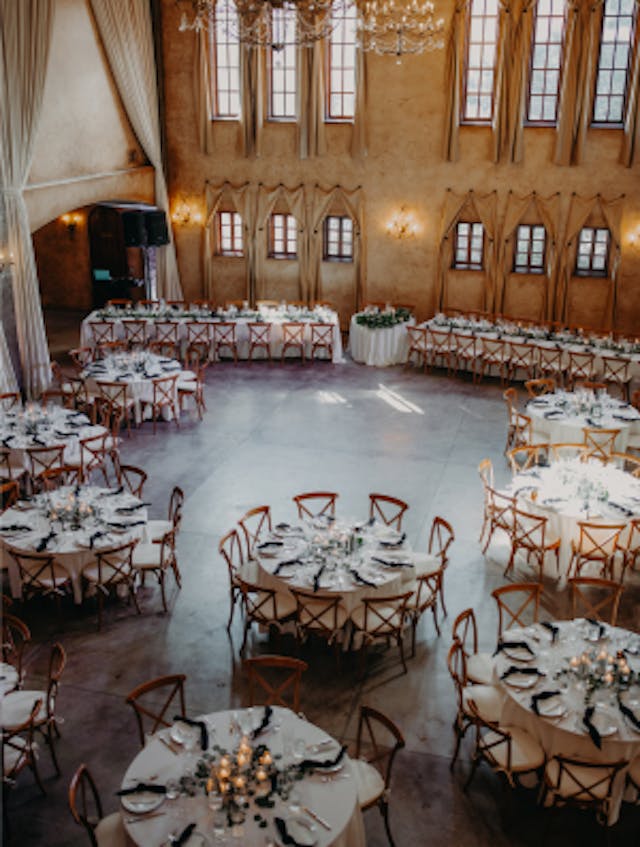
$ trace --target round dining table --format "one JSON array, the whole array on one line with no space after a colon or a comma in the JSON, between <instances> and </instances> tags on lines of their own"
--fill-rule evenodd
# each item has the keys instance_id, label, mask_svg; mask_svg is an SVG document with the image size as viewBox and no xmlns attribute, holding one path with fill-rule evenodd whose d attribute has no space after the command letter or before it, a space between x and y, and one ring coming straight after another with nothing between
<instances>
[{"instance_id":1,"label":"round dining table","mask_svg":"<svg viewBox=\"0 0 640 847\"><path fill-rule=\"evenodd\" d=\"M81 486L64 486L56 490L39 494L29 500L20 500L0 516L0 560L8 568L12 597L21 598L22 589L19 571L15 561L9 553L10 549L26 554L37 552L52 554L56 560L69 574L76 603L82 603L82 570L95 559L95 551L119 547L137 539L145 539L148 517L146 504L121 488L113 489L85 485Z\"/></svg>"},{"instance_id":2,"label":"round dining table","mask_svg":"<svg viewBox=\"0 0 640 847\"><path fill-rule=\"evenodd\" d=\"M560 585L566 580L571 557L571 541L579 537L579 523L584 521L628 525L632 519L640 517L640 480L612 465L605 465L597 460L584 461L577 458L557 460L547 467L535 467L517 474L504 491L510 496L516 496L518 507L524 511L545 516L549 519L546 542L559 537L561 542L559 553Z\"/></svg>"},{"instance_id":3,"label":"round dining table","mask_svg":"<svg viewBox=\"0 0 640 847\"><path fill-rule=\"evenodd\" d=\"M592 391L579 391L573 392L557 391L530 400L527 404L526 412L532 421L532 443L558 443L562 442L579 443L584 440L583 428L608 429L619 429L614 448L616 452L625 453L630 440L637 441L640 437L640 411L602 391L597 397Z\"/></svg>"},{"instance_id":4,"label":"round dining table","mask_svg":"<svg viewBox=\"0 0 640 847\"><path fill-rule=\"evenodd\" d=\"M415 325L415 318L411 317L408 321L398 323L393 326L372 328L358 323L358 315L353 315L350 322L349 341L349 351L353 360L371 366L384 367L407 362L409 343L406 327Z\"/></svg>"},{"instance_id":5,"label":"round dining table","mask_svg":"<svg viewBox=\"0 0 640 847\"><path fill-rule=\"evenodd\" d=\"M581 618L513 629L503 633L494 665L495 680L504 698L500 723L525 729L540 743L548 758L560 755L596 763L626 762L625 766L615 778L609 824L616 822L625 790L625 779L629 764L640 752L640 634ZM618 692L613 685L600 685L591 693L581 670L581 661L587 656L592 669L602 662L602 672L621 656L629 671L635 675L635 681ZM586 712L589 706L593 706L593 714ZM590 732L589 723L595 730L595 735Z\"/></svg>"},{"instance_id":6,"label":"round dining table","mask_svg":"<svg viewBox=\"0 0 640 847\"><path fill-rule=\"evenodd\" d=\"M101 425L94 425L84 413L54 405L43 406L36 403L30 403L23 407L16 408L0 413L0 445L8 450L11 464L29 470L28 449L33 448L64 445L63 459L65 464L75 466L80 465L80 440L105 434L109 431Z\"/></svg>"},{"instance_id":7,"label":"round dining table","mask_svg":"<svg viewBox=\"0 0 640 847\"><path fill-rule=\"evenodd\" d=\"M216 712L199 718L206 730L206 738L178 721L149 737L146 745L131 762L122 782L122 789L135 789L121 798L124 826L129 844L141 847L170 845L170 836L180 835L190 826L192 835L184 842L184 847L203 847L218 844L241 844L247 847L284 846L275 821L280 817L290 834L295 832L302 843L319 847L365 847L365 836L352 763L346 754L336 766L304 770L304 778L295 781L290 794L282 790L283 780L273 779L277 786L265 805L256 801L265 791L245 792L240 811L231 821L222 807L222 797L217 791L217 783L208 776L219 769L223 755L233 760L241 742L251 751L262 744L280 772L308 757L317 762L336 761L342 747L323 730L287 709L274 706L265 728L257 733L268 713L261 707L246 710ZM149 785L156 786L156 791L144 792ZM273 784L263 783L266 792Z\"/></svg>"}]
</instances>

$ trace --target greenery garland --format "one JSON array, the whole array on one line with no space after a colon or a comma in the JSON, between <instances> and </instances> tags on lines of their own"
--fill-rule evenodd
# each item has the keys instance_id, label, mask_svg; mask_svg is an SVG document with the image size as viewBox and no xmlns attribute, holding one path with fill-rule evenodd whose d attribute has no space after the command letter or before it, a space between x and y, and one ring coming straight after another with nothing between
<instances>
[{"instance_id":1,"label":"greenery garland","mask_svg":"<svg viewBox=\"0 0 640 847\"><path fill-rule=\"evenodd\" d=\"M408 321L411 317L411 313L409 309L401 307L387 312L377 312L371 313L367 312L363 312L356 315L356 321L358 325L365 326L371 329L384 328L389 328Z\"/></svg>"}]
</instances>

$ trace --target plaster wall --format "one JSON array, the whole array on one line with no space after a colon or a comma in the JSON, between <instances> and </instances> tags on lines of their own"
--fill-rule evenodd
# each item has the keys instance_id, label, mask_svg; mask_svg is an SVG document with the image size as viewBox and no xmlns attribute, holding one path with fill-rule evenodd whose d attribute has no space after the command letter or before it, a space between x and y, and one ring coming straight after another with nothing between
<instances>
[{"instance_id":1,"label":"plaster wall","mask_svg":"<svg viewBox=\"0 0 640 847\"><path fill-rule=\"evenodd\" d=\"M627 235L640 225L640 164L628 169L617 163L622 140L622 130L589 130L584 163L571 168L553 165L554 129L525 128L525 157L521 165L496 165L491 162L491 134L489 128L465 126L460 128L460 157L456 163L446 163L441 155L445 104L445 50L405 57L399 66L392 58L368 56L368 156L360 161L349 156L350 126L327 125L328 154L301 162L296 155L294 124L266 124L262 157L250 161L238 153L239 128L236 122L217 122L214 127L214 152L208 156L199 151L192 92L193 34L178 32L178 12L172 0L162 0L167 136L171 197L184 195L201 204L205 181L242 183L330 185L363 186L365 201L365 295L367 299L413 302L421 318L433 314L440 222L447 187L461 194L472 188L478 192L498 191L501 214L510 190L520 195L535 190L546 197L560 190L563 200L562 217L565 221L572 192L589 197L599 192L608 199L626 193L622 225L623 243L619 276L617 327L640 334L640 247L631 245ZM197 297L202 291L201 239L193 227L182 227L175 234L185 296ZM605 301L604 286L578 279L571 286L572 319L592 326L599 324ZM540 307L539 281L509 278L506 301L516 314L535 317ZM452 280L452 305L481 308L481 281L472 273L461 273ZM398 241L386 234L385 223L402 204L415 216L419 231L414 240ZM323 296L342 294L343 310L351 300L352 283L342 268L323 262ZM227 297L243 297L243 275L218 262L220 291ZM282 294L269 286L269 296L289 296L290 276L282 272ZM440 0L437 11L449 19L453 0ZM226 260L239 265L243 260Z\"/></svg>"}]
</instances>

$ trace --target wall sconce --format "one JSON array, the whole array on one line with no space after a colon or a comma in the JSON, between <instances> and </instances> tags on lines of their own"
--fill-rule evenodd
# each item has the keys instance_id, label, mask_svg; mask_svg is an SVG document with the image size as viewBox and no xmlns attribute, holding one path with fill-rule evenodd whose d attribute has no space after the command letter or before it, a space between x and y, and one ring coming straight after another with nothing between
<instances>
[{"instance_id":1,"label":"wall sconce","mask_svg":"<svg viewBox=\"0 0 640 847\"><path fill-rule=\"evenodd\" d=\"M404 205L400 207L399 211L395 213L386 226L387 233L391 236L399 240L403 240L414 237L417 233L418 229L413 215L408 211Z\"/></svg>"},{"instance_id":2,"label":"wall sconce","mask_svg":"<svg viewBox=\"0 0 640 847\"><path fill-rule=\"evenodd\" d=\"M0 273L3 273L7 270L14 266L13 254L9 252L5 249L0 248Z\"/></svg>"},{"instance_id":3,"label":"wall sconce","mask_svg":"<svg viewBox=\"0 0 640 847\"><path fill-rule=\"evenodd\" d=\"M67 213L61 216L61 220L66 227L70 238L74 237L76 230L78 226L82 221L82 216L77 213Z\"/></svg>"},{"instance_id":4,"label":"wall sconce","mask_svg":"<svg viewBox=\"0 0 640 847\"><path fill-rule=\"evenodd\" d=\"M202 223L203 219L202 212L197 208L192 208L185 198L177 203L171 217L173 222L179 225L185 226L191 224L197 225Z\"/></svg>"},{"instance_id":5,"label":"wall sconce","mask_svg":"<svg viewBox=\"0 0 640 847\"><path fill-rule=\"evenodd\" d=\"M640 245L640 223L635 229L631 230L628 236L628 241L633 247Z\"/></svg>"}]
</instances>

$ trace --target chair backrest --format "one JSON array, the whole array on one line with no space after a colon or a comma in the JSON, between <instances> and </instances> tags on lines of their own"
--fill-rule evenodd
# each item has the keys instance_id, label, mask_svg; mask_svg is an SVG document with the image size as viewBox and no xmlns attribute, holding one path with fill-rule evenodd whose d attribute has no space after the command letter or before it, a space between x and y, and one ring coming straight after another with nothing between
<instances>
[{"instance_id":1,"label":"chair backrest","mask_svg":"<svg viewBox=\"0 0 640 847\"><path fill-rule=\"evenodd\" d=\"M517 389L513 387L510 387L503 392L503 398L507 404L508 416L510 424L515 423L514 418L517 413L518 403L518 394Z\"/></svg>"},{"instance_id":2,"label":"chair backrest","mask_svg":"<svg viewBox=\"0 0 640 847\"><path fill-rule=\"evenodd\" d=\"M98 391L98 396L103 399L109 407L114 407L126 409L129 401L128 390L128 386L126 382L115 382L96 380L96 387Z\"/></svg>"},{"instance_id":3,"label":"chair backrest","mask_svg":"<svg viewBox=\"0 0 640 847\"><path fill-rule=\"evenodd\" d=\"M442 567L446 568L448 561L448 549L455 539L455 533L450 523L440 516L435 516L432 522L429 540L428 552L440 558Z\"/></svg>"},{"instance_id":4,"label":"chair backrest","mask_svg":"<svg viewBox=\"0 0 640 847\"><path fill-rule=\"evenodd\" d=\"M590 458L597 458L608 462L610 455L615 449L615 443L617 438L620 434L620 429L606 429L586 427L583 430L586 455Z\"/></svg>"},{"instance_id":5,"label":"chair backrest","mask_svg":"<svg viewBox=\"0 0 640 847\"><path fill-rule=\"evenodd\" d=\"M50 491L55 490L63 486L74 485L80 485L82 482L81 470L79 466L60 466L43 472L41 476L44 491Z\"/></svg>"},{"instance_id":6,"label":"chair backrest","mask_svg":"<svg viewBox=\"0 0 640 847\"><path fill-rule=\"evenodd\" d=\"M593 353L589 352L585 352L569 351L568 370L573 379L580 378L589 380L592 376L595 358Z\"/></svg>"},{"instance_id":7,"label":"chair backrest","mask_svg":"<svg viewBox=\"0 0 640 847\"><path fill-rule=\"evenodd\" d=\"M21 395L17 392L5 392L0 394L0 410L3 412L7 412L21 404Z\"/></svg>"},{"instance_id":8,"label":"chair backrest","mask_svg":"<svg viewBox=\"0 0 640 847\"><path fill-rule=\"evenodd\" d=\"M107 439L111 437L108 431L100 434L87 437L79 440L80 452L80 462L82 478L86 481L90 478L91 473L95 470L104 468L108 452L107 445Z\"/></svg>"},{"instance_id":9,"label":"chair backrest","mask_svg":"<svg viewBox=\"0 0 640 847\"><path fill-rule=\"evenodd\" d=\"M98 847L98 843L94 832L98 822L103 816L103 809L100 797L94 781L86 765L82 763L74 773L69 786L68 795L69 808L75 822L83 826L88 834L92 847Z\"/></svg>"},{"instance_id":10,"label":"chair backrest","mask_svg":"<svg viewBox=\"0 0 640 847\"><path fill-rule=\"evenodd\" d=\"M212 324L213 332L213 344L216 350L222 347L235 347L236 343L236 323L225 321L223 322L216 322Z\"/></svg>"},{"instance_id":11,"label":"chair backrest","mask_svg":"<svg viewBox=\"0 0 640 847\"><path fill-rule=\"evenodd\" d=\"M226 562L230 578L232 585L236 582L241 568L244 563L244 556L239 533L236 529L232 529L223 536L220 541L218 547L219 552Z\"/></svg>"},{"instance_id":12,"label":"chair backrest","mask_svg":"<svg viewBox=\"0 0 640 847\"><path fill-rule=\"evenodd\" d=\"M296 503L299 518L312 517L317 517L326 515L335 516L335 505L339 494L335 492L319 491L315 491L295 495L292 499Z\"/></svg>"},{"instance_id":13,"label":"chair backrest","mask_svg":"<svg viewBox=\"0 0 640 847\"><path fill-rule=\"evenodd\" d=\"M628 763L624 761L613 762L585 760L558 754L550 760L545 771L545 779L552 792L552 803L557 804L569 804L583 807L594 806L607 808L611 800L614 780L618 774ZM557 768L552 767L556 764Z\"/></svg>"},{"instance_id":14,"label":"chair backrest","mask_svg":"<svg viewBox=\"0 0 640 847\"><path fill-rule=\"evenodd\" d=\"M512 759L512 737L510 732L496 722L487 720L479 711L476 702L472 699L473 691L473 686L470 691L470 697L467 702L467 708L476 728L476 756L480 756L486 760L492 768L504 773L511 781Z\"/></svg>"},{"instance_id":15,"label":"chair backrest","mask_svg":"<svg viewBox=\"0 0 640 847\"><path fill-rule=\"evenodd\" d=\"M324 594L320 592L312 593L291 588L290 591L294 598L297 606L296 621L301 630L319 632L330 641L334 638L339 628L341 618L340 613L340 606L343 600L342 595L334 593Z\"/></svg>"},{"instance_id":16,"label":"chair backrest","mask_svg":"<svg viewBox=\"0 0 640 847\"><path fill-rule=\"evenodd\" d=\"M138 538L125 544L115 547L95 551L95 563L97 567L97 575L96 584L103 586L106 590L122 581L129 581L133 579L132 564L133 551L138 542Z\"/></svg>"},{"instance_id":17,"label":"chair backrest","mask_svg":"<svg viewBox=\"0 0 640 847\"><path fill-rule=\"evenodd\" d=\"M0 483L0 513L2 513L13 506L17 502L19 495L19 486L17 480L7 480L7 481Z\"/></svg>"},{"instance_id":18,"label":"chair backrest","mask_svg":"<svg viewBox=\"0 0 640 847\"><path fill-rule=\"evenodd\" d=\"M399 531L401 530L403 516L409 507L407 503L398 498L378 493L370 493L369 496L370 503L369 518L381 519L388 526L392 526Z\"/></svg>"},{"instance_id":19,"label":"chair backrest","mask_svg":"<svg viewBox=\"0 0 640 847\"><path fill-rule=\"evenodd\" d=\"M28 594L34 591L45 596L63 596L63 586L69 581L68 574L60 575L60 569L56 565L54 556L47 553L24 553L10 548L9 553L16 563L21 583L23 594Z\"/></svg>"},{"instance_id":20,"label":"chair backrest","mask_svg":"<svg viewBox=\"0 0 640 847\"><path fill-rule=\"evenodd\" d=\"M173 523L174 527L177 529L182 517L182 508L184 503L185 497L183 489L179 486L174 486L170 498L168 508L168 520Z\"/></svg>"},{"instance_id":21,"label":"chair backrest","mask_svg":"<svg viewBox=\"0 0 640 847\"><path fill-rule=\"evenodd\" d=\"M528 550L537 549L544 549L545 545L545 539L549 517L545 515L538 514L525 511L516 507L513 511L514 522L511 541L513 546L517 548L524 548Z\"/></svg>"},{"instance_id":22,"label":"chair backrest","mask_svg":"<svg viewBox=\"0 0 640 847\"><path fill-rule=\"evenodd\" d=\"M513 416L512 421L514 428L514 441L516 445L529 445L532 440L532 421L531 417L516 411Z\"/></svg>"},{"instance_id":23,"label":"chair backrest","mask_svg":"<svg viewBox=\"0 0 640 847\"><path fill-rule=\"evenodd\" d=\"M458 641L462 647L465 657L465 659L478 652L478 635L476 618L473 608L470 607L462 611L456 618L453 624L452 631L452 638Z\"/></svg>"},{"instance_id":24,"label":"chair backrest","mask_svg":"<svg viewBox=\"0 0 640 847\"><path fill-rule=\"evenodd\" d=\"M29 716L22 724L8 728L3 728L0 734L1 746L0 754L3 765L3 785L10 784L26 766L33 765L34 751L33 738L36 720L42 707L43 700L39 698L33 703Z\"/></svg>"},{"instance_id":25,"label":"chair backrest","mask_svg":"<svg viewBox=\"0 0 640 847\"><path fill-rule=\"evenodd\" d=\"M333 338L334 328L332 324L318 323L310 323L311 335L311 339L312 347L321 347L333 350Z\"/></svg>"},{"instance_id":26,"label":"chair backrest","mask_svg":"<svg viewBox=\"0 0 640 847\"><path fill-rule=\"evenodd\" d=\"M584 617L609 622L612 626L616 624L618 611L623 589L621 584L608 579L581 577L575 577L568 580L571 593L572 611L572 617Z\"/></svg>"},{"instance_id":27,"label":"chair backrest","mask_svg":"<svg viewBox=\"0 0 640 847\"><path fill-rule=\"evenodd\" d=\"M478 470L482 483L485 488L495 488L493 465L491 459L487 458L481 461L478 466Z\"/></svg>"},{"instance_id":28,"label":"chair backrest","mask_svg":"<svg viewBox=\"0 0 640 847\"><path fill-rule=\"evenodd\" d=\"M552 461L557 461L565 459L584 458L587 449L584 443L572 442L560 442L558 443L553 443L549 445L549 456Z\"/></svg>"},{"instance_id":29,"label":"chair backrest","mask_svg":"<svg viewBox=\"0 0 640 847\"><path fill-rule=\"evenodd\" d=\"M114 466L117 482L128 490L133 496L141 499L143 496L143 489L148 476L144 470L135 466L120 463L119 456L116 451L112 451L110 454Z\"/></svg>"},{"instance_id":30,"label":"chair backrest","mask_svg":"<svg viewBox=\"0 0 640 847\"><path fill-rule=\"evenodd\" d=\"M554 392L556 388L556 381L552 378L539 378L525 381L524 384L530 398L536 398Z\"/></svg>"},{"instance_id":31,"label":"chair backrest","mask_svg":"<svg viewBox=\"0 0 640 847\"><path fill-rule=\"evenodd\" d=\"M137 345L144 347L147 340L147 321L138 319L128 319L123 319L122 324L124 332L124 339L129 346Z\"/></svg>"},{"instance_id":32,"label":"chair backrest","mask_svg":"<svg viewBox=\"0 0 640 847\"><path fill-rule=\"evenodd\" d=\"M270 506L264 505L248 510L238 522L238 524L241 528L244 536L246 554L247 558L251 558L253 553L254 546L264 532L271 531L272 529Z\"/></svg>"},{"instance_id":33,"label":"chair backrest","mask_svg":"<svg viewBox=\"0 0 640 847\"><path fill-rule=\"evenodd\" d=\"M541 583L514 583L494 589L491 594L496 602L498 610L498 637L513 626L524 627L534 622L538 622L540 599L542 588Z\"/></svg>"},{"instance_id":34,"label":"chair backrest","mask_svg":"<svg viewBox=\"0 0 640 847\"><path fill-rule=\"evenodd\" d=\"M542 346L538 346L538 366L540 371L545 372L553 372L560 373L563 369L562 357L563 355L563 350Z\"/></svg>"},{"instance_id":35,"label":"chair backrest","mask_svg":"<svg viewBox=\"0 0 640 847\"><path fill-rule=\"evenodd\" d=\"M545 462L549 446L548 444L523 444L508 450L507 456L513 475Z\"/></svg>"},{"instance_id":36,"label":"chair backrest","mask_svg":"<svg viewBox=\"0 0 640 847\"><path fill-rule=\"evenodd\" d=\"M11 614L3 613L2 622L2 661L14 666L17 672L19 681L22 679L22 667L24 656L24 651L27 644L31 639L31 634L28 626L20 619Z\"/></svg>"},{"instance_id":37,"label":"chair backrest","mask_svg":"<svg viewBox=\"0 0 640 847\"><path fill-rule=\"evenodd\" d=\"M618 547L620 536L626 527L626 523L598 523L586 521L578 521L579 535L575 548L580 560L596 561L604 563L608 563Z\"/></svg>"},{"instance_id":38,"label":"chair backrest","mask_svg":"<svg viewBox=\"0 0 640 847\"><path fill-rule=\"evenodd\" d=\"M364 614L362 630L372 637L401 634L405 625L406 609L409 600L414 592L409 591L404 593L391 596L373 597L363 597Z\"/></svg>"},{"instance_id":39,"label":"chair backrest","mask_svg":"<svg viewBox=\"0 0 640 847\"><path fill-rule=\"evenodd\" d=\"M175 374L152 378L153 392L153 397L152 402L155 407L166 405L170 406L174 406L176 402L176 387L178 376Z\"/></svg>"},{"instance_id":40,"label":"chair backrest","mask_svg":"<svg viewBox=\"0 0 640 847\"><path fill-rule=\"evenodd\" d=\"M250 621L267 626L279 619L278 610L278 592L274 589L264 587L239 579L242 596L242 604L246 623Z\"/></svg>"},{"instance_id":41,"label":"chair backrest","mask_svg":"<svg viewBox=\"0 0 640 847\"><path fill-rule=\"evenodd\" d=\"M203 368L207 365L210 353L210 341L204 342L201 341L197 342L189 342L186 348L184 358L184 365L186 369L195 370L199 368Z\"/></svg>"},{"instance_id":42,"label":"chair backrest","mask_svg":"<svg viewBox=\"0 0 640 847\"><path fill-rule=\"evenodd\" d=\"M304 334L305 324L300 322L282 322L283 342L283 346L291 345L292 346L304 346Z\"/></svg>"},{"instance_id":43,"label":"chair backrest","mask_svg":"<svg viewBox=\"0 0 640 847\"><path fill-rule=\"evenodd\" d=\"M27 454L29 458L30 475L33 479L40 478L45 471L64 464L63 458L65 446L62 444L40 447L31 447L27 449Z\"/></svg>"},{"instance_id":44,"label":"chair backrest","mask_svg":"<svg viewBox=\"0 0 640 847\"><path fill-rule=\"evenodd\" d=\"M356 758L364 758L379 770L384 779L385 789L388 789L391 781L393 763L399 750L405 746L405 742L402 732L392 720L381 712L365 705L361 705L356 744Z\"/></svg>"},{"instance_id":45,"label":"chair backrest","mask_svg":"<svg viewBox=\"0 0 640 847\"><path fill-rule=\"evenodd\" d=\"M186 323L187 335L187 344L196 343L209 345L211 341L211 328L212 324L208 322L189 321Z\"/></svg>"},{"instance_id":46,"label":"chair backrest","mask_svg":"<svg viewBox=\"0 0 640 847\"><path fill-rule=\"evenodd\" d=\"M47 717L51 719L55 714L55 704L60 681L63 672L66 666L66 653L63 647L59 642L55 642L52 646L49 662L48 681L47 694L45 706Z\"/></svg>"},{"instance_id":47,"label":"chair backrest","mask_svg":"<svg viewBox=\"0 0 640 847\"><path fill-rule=\"evenodd\" d=\"M475 359L477 356L477 339L475 335L469 335L457 332L452 335L452 340L454 343L454 349L457 356L462 358Z\"/></svg>"},{"instance_id":48,"label":"chair backrest","mask_svg":"<svg viewBox=\"0 0 640 847\"><path fill-rule=\"evenodd\" d=\"M94 357L93 349L89 347L72 348L69 352L69 356L77 367L82 370L90 364Z\"/></svg>"},{"instance_id":49,"label":"chair backrest","mask_svg":"<svg viewBox=\"0 0 640 847\"><path fill-rule=\"evenodd\" d=\"M300 689L302 673L308 669L307 663L299 659L285 656L273 655L264 655L243 660L243 667L247 674L249 685L249 702L252 707L258 702L267 705L275 705L287 707L297 713L300 708ZM259 701L255 701L258 691L261 696Z\"/></svg>"},{"instance_id":50,"label":"chair backrest","mask_svg":"<svg viewBox=\"0 0 640 847\"><path fill-rule=\"evenodd\" d=\"M529 369L535 364L536 358L536 346L522 342L512 342L509 343L509 355L512 369L519 368Z\"/></svg>"},{"instance_id":51,"label":"chair backrest","mask_svg":"<svg viewBox=\"0 0 640 847\"><path fill-rule=\"evenodd\" d=\"M125 702L133 708L137 722L141 747L145 745L145 733L147 726L149 734L153 734L161 728L170 726L172 722L172 715L168 717L168 712L174 713L179 706L179 713L182 717L186 716L185 697L185 688L186 676L182 674L173 674L155 678L139 685L127 695Z\"/></svg>"},{"instance_id":52,"label":"chair backrest","mask_svg":"<svg viewBox=\"0 0 640 847\"><path fill-rule=\"evenodd\" d=\"M155 335L155 342L161 344L169 343L172 344L177 344L179 340L179 323L176 321L154 321Z\"/></svg>"},{"instance_id":53,"label":"chair backrest","mask_svg":"<svg viewBox=\"0 0 640 847\"><path fill-rule=\"evenodd\" d=\"M97 346L102 344L116 341L115 330L115 323L108 321L91 321L89 324L90 329L94 343Z\"/></svg>"},{"instance_id":54,"label":"chair backrest","mask_svg":"<svg viewBox=\"0 0 640 847\"><path fill-rule=\"evenodd\" d=\"M429 327L427 330L427 344L434 355L444 354L448 355L451 349L452 343L452 334L447 330L436 330Z\"/></svg>"},{"instance_id":55,"label":"chair backrest","mask_svg":"<svg viewBox=\"0 0 640 847\"><path fill-rule=\"evenodd\" d=\"M271 338L271 331L272 325L271 323L262 321L263 322L250 322L247 324L249 332L249 341L250 345L265 346L269 345Z\"/></svg>"}]
</instances>

